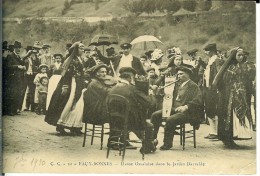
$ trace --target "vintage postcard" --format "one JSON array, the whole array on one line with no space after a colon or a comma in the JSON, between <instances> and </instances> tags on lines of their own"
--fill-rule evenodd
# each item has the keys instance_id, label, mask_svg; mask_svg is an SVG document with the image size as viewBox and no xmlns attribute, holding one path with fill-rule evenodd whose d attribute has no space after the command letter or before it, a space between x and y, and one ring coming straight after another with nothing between
<instances>
[{"instance_id":1,"label":"vintage postcard","mask_svg":"<svg viewBox=\"0 0 260 176\"><path fill-rule=\"evenodd\" d=\"M256 64L256 1L250 1L134 0L7 0L2 2L2 68L3 72L2 87L2 173L110 174L256 174ZM121 132L112 130L123 127Z\"/></svg>"}]
</instances>

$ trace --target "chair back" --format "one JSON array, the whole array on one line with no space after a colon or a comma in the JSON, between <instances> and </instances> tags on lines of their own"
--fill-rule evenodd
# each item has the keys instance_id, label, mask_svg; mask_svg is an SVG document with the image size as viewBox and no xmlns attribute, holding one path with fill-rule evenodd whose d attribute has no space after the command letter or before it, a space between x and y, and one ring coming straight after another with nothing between
<instances>
[{"instance_id":1,"label":"chair back","mask_svg":"<svg viewBox=\"0 0 260 176\"><path fill-rule=\"evenodd\" d=\"M110 126L117 127L119 131L124 129L124 127L127 127L129 112L130 111L129 102L125 97L117 94L109 94L107 97L106 101L107 105L107 111L109 116Z\"/></svg>"}]
</instances>

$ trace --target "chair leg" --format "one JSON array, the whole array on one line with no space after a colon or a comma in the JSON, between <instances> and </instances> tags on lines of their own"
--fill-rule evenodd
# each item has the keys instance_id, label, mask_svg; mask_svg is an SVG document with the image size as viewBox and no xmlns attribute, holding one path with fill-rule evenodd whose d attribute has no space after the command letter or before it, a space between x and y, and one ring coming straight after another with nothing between
<instances>
[{"instance_id":1,"label":"chair leg","mask_svg":"<svg viewBox=\"0 0 260 176\"><path fill-rule=\"evenodd\" d=\"M124 140L123 144L123 148L122 161L123 163L124 160L126 148L126 142L127 134L125 131L123 134L123 142Z\"/></svg>"},{"instance_id":2,"label":"chair leg","mask_svg":"<svg viewBox=\"0 0 260 176\"><path fill-rule=\"evenodd\" d=\"M95 132L95 125L93 125L92 131L91 144L92 146L93 144L93 143Z\"/></svg>"},{"instance_id":3,"label":"chair leg","mask_svg":"<svg viewBox=\"0 0 260 176\"><path fill-rule=\"evenodd\" d=\"M185 148L185 124L181 125L181 126L183 138L183 151Z\"/></svg>"},{"instance_id":4,"label":"chair leg","mask_svg":"<svg viewBox=\"0 0 260 176\"><path fill-rule=\"evenodd\" d=\"M83 143L83 147L85 147L86 138L87 132L87 123L85 123L85 128L84 132L85 130L84 134Z\"/></svg>"},{"instance_id":5,"label":"chair leg","mask_svg":"<svg viewBox=\"0 0 260 176\"><path fill-rule=\"evenodd\" d=\"M182 126L180 124L180 145L184 144L183 143L183 135Z\"/></svg>"},{"instance_id":6,"label":"chair leg","mask_svg":"<svg viewBox=\"0 0 260 176\"><path fill-rule=\"evenodd\" d=\"M109 156L110 148L111 143L110 145L110 139L109 137L108 142L107 154L106 158L110 157Z\"/></svg>"},{"instance_id":7,"label":"chair leg","mask_svg":"<svg viewBox=\"0 0 260 176\"><path fill-rule=\"evenodd\" d=\"M103 146L103 142L104 130L104 125L102 125L101 134L101 146L100 150L102 150Z\"/></svg>"},{"instance_id":8,"label":"chair leg","mask_svg":"<svg viewBox=\"0 0 260 176\"><path fill-rule=\"evenodd\" d=\"M196 130L194 126L193 127L193 138L194 144L194 148L196 148Z\"/></svg>"}]
</instances>

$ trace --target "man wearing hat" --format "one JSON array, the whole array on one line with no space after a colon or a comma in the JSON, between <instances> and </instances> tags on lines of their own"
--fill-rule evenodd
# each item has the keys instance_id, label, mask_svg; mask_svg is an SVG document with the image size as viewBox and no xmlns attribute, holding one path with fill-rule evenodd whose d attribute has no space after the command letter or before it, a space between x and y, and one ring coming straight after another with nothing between
<instances>
[{"instance_id":1,"label":"man wearing hat","mask_svg":"<svg viewBox=\"0 0 260 176\"><path fill-rule=\"evenodd\" d=\"M194 82L196 83L200 86L202 86L202 82L203 78L204 70L205 69L207 64L203 61L202 61L201 57L197 56L198 49L194 48L195 49L192 49L188 51L187 52L188 57L189 55L189 59L187 60L183 60L183 63L188 65L192 67L193 69L194 74L193 77Z\"/></svg>"},{"instance_id":2,"label":"man wearing hat","mask_svg":"<svg viewBox=\"0 0 260 176\"><path fill-rule=\"evenodd\" d=\"M217 48L215 43L212 43L207 45L204 49L205 53L209 58L209 59L208 63L204 72L203 86L205 95L205 111L208 118L209 123L210 127L210 131L208 135L204 138L209 139L218 139L217 135L218 123L218 111L217 106L218 108L217 102L219 95L218 96L218 91L216 89L212 89L212 83L215 77L220 69L223 62L217 55Z\"/></svg>"},{"instance_id":3,"label":"man wearing hat","mask_svg":"<svg viewBox=\"0 0 260 176\"><path fill-rule=\"evenodd\" d=\"M26 95L26 109L24 110L29 110L30 106L33 113L35 109L34 102L35 85L33 82L35 77L38 72L38 67L39 69L40 62L36 55L39 52L36 50L32 48L34 47L30 46L27 46L26 50L27 52L26 56L23 58L26 69L25 72L25 89L24 92L28 86L28 91Z\"/></svg>"},{"instance_id":4,"label":"man wearing hat","mask_svg":"<svg viewBox=\"0 0 260 176\"><path fill-rule=\"evenodd\" d=\"M120 46L123 51L123 53L120 59L120 57L115 57L114 60L112 60L113 65L116 72L118 74L120 69L123 67L131 67L135 69L138 75L146 75L146 73L139 59L131 54L130 55L130 51L132 46L130 43L124 43L120 45Z\"/></svg>"},{"instance_id":5,"label":"man wearing hat","mask_svg":"<svg viewBox=\"0 0 260 176\"><path fill-rule=\"evenodd\" d=\"M142 147L139 152L149 153L153 153L156 149L157 144L153 142L153 136L152 138L153 130L153 125L150 123L146 121L147 111L148 108L154 103L151 98L146 95L141 91L139 90L134 86L135 82L135 76L137 72L131 67L123 67L119 70L120 76L120 80L118 84L110 90L108 94L117 94L123 96L128 100L130 105L130 109L128 121L128 130L131 131L136 134L137 138L144 139L143 131L144 132L145 130L145 137L144 145L146 146L145 149ZM117 124L110 124L110 128L115 128ZM110 146L111 148L116 147L114 146ZM115 134L109 134L112 135L117 135Z\"/></svg>"},{"instance_id":6,"label":"man wearing hat","mask_svg":"<svg viewBox=\"0 0 260 176\"><path fill-rule=\"evenodd\" d=\"M45 64L48 65L49 69L52 63L53 64L54 61L52 60L52 56L50 52L50 50L51 46L47 44L43 44L42 48L43 52L43 54L39 57L40 61L41 64Z\"/></svg>"},{"instance_id":7,"label":"man wearing hat","mask_svg":"<svg viewBox=\"0 0 260 176\"><path fill-rule=\"evenodd\" d=\"M63 58L62 54L58 53L57 53L53 55L54 61L54 62L55 63L51 64L49 74L50 72L50 76L48 77L51 77L53 75L61 75L62 69L62 65L61 67L63 59Z\"/></svg>"},{"instance_id":8,"label":"man wearing hat","mask_svg":"<svg viewBox=\"0 0 260 176\"><path fill-rule=\"evenodd\" d=\"M108 93L111 88L112 87L104 82L108 81L107 72L108 72L108 68L106 64L101 64L94 66L91 70L91 74L92 78L90 83L87 88L87 89L84 93L84 102L83 123L99 124L103 124L108 122L108 119L106 109L106 105L105 100Z\"/></svg>"},{"instance_id":9,"label":"man wearing hat","mask_svg":"<svg viewBox=\"0 0 260 176\"><path fill-rule=\"evenodd\" d=\"M179 81L175 86L173 93L173 102L171 111L171 115L167 118L166 117L166 122L164 130L164 141L163 139L164 144L159 148L162 150L169 150L173 145L173 139L175 130L177 125L180 125L186 123L190 123L198 128L199 122L199 118L202 112L203 112L203 108L202 95L200 90L196 83L193 82L190 78L193 73L191 69L186 67L182 66L177 68L177 73ZM154 139L157 139L157 135L162 122L162 109L153 113L151 119L152 124L153 122L154 128Z\"/></svg>"},{"instance_id":10,"label":"man wearing hat","mask_svg":"<svg viewBox=\"0 0 260 176\"><path fill-rule=\"evenodd\" d=\"M24 84L24 73L26 69L24 65L24 63L20 56L19 57L21 47L22 47L20 42L16 41L14 43L14 50L8 55L7 64L7 78L6 76L8 88L7 89L7 104L8 110L7 110L9 115L14 115L18 113L21 109L23 100L22 101L23 94L22 96Z\"/></svg>"}]
</instances>

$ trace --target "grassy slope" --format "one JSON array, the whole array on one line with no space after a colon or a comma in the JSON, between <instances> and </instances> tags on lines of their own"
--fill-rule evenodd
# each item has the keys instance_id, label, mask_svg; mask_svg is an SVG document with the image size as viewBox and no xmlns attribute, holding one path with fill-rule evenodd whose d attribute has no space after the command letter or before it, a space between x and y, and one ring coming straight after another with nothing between
<instances>
[{"instance_id":1,"label":"grassy slope","mask_svg":"<svg viewBox=\"0 0 260 176\"><path fill-rule=\"evenodd\" d=\"M48 17L56 17L61 16L61 12L64 6L64 0L22 0L16 4L6 1L3 5L6 12L7 12L5 16L8 17L31 17L38 16L40 12L43 16ZM112 13L114 16L125 15L126 13L125 8L124 10L123 5L124 1L120 0L109 0L111 1L99 3L99 7L101 7L97 10L95 10L95 3L87 3L73 4L71 7L64 16L66 17L70 17L103 16L108 16L108 13Z\"/></svg>"}]
</instances>

